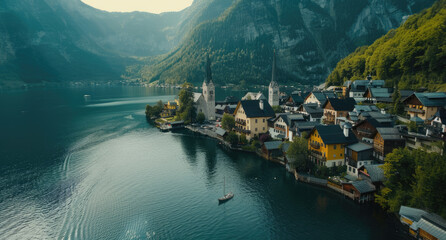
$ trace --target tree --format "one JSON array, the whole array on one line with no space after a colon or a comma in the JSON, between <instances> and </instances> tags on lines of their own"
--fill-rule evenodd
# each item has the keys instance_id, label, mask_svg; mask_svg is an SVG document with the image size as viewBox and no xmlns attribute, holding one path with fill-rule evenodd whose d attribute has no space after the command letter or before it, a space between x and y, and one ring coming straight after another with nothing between
<instances>
[{"instance_id":1,"label":"tree","mask_svg":"<svg viewBox=\"0 0 446 240\"><path fill-rule=\"evenodd\" d=\"M164 105L162 101L161 100L157 102L157 105L153 106L151 106L148 104L147 103L145 113L147 118L155 117L159 117L160 113L163 111Z\"/></svg>"},{"instance_id":2,"label":"tree","mask_svg":"<svg viewBox=\"0 0 446 240\"><path fill-rule=\"evenodd\" d=\"M226 131L231 131L235 126L235 120L233 116L229 114L225 113L222 118L221 124L223 129L228 130Z\"/></svg>"},{"instance_id":3,"label":"tree","mask_svg":"<svg viewBox=\"0 0 446 240\"><path fill-rule=\"evenodd\" d=\"M232 145L237 145L239 140L239 138L235 132L231 131L231 133L230 131L226 137L226 141L230 143Z\"/></svg>"},{"instance_id":4,"label":"tree","mask_svg":"<svg viewBox=\"0 0 446 240\"><path fill-rule=\"evenodd\" d=\"M283 113L283 109L279 106L272 106L272 108L276 114L279 113Z\"/></svg>"},{"instance_id":5,"label":"tree","mask_svg":"<svg viewBox=\"0 0 446 240\"><path fill-rule=\"evenodd\" d=\"M241 134L239 138L239 143L242 144L247 144L248 142L245 134Z\"/></svg>"},{"instance_id":6,"label":"tree","mask_svg":"<svg viewBox=\"0 0 446 240\"><path fill-rule=\"evenodd\" d=\"M197 122L201 124L204 123L205 119L205 117L204 113L201 112L197 114L197 119L196 117Z\"/></svg>"},{"instance_id":7,"label":"tree","mask_svg":"<svg viewBox=\"0 0 446 240\"><path fill-rule=\"evenodd\" d=\"M292 167L297 169L299 171L304 171L308 169L308 158L307 158L309 154L308 151L308 142L306 138L300 137L295 137L291 143L289 148L287 152L287 156Z\"/></svg>"},{"instance_id":8,"label":"tree","mask_svg":"<svg viewBox=\"0 0 446 240\"><path fill-rule=\"evenodd\" d=\"M187 124L192 122L195 120L196 114L193 99L193 92L192 94L193 85L187 82L182 85L182 88L179 93L179 103L180 105L178 110L176 114L176 119L178 120L182 120Z\"/></svg>"}]
</instances>

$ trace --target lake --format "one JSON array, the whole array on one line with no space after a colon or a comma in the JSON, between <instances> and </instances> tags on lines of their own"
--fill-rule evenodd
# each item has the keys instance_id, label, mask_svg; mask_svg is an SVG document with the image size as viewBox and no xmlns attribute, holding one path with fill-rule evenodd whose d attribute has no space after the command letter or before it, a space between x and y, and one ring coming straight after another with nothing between
<instances>
[{"instance_id":1,"label":"lake","mask_svg":"<svg viewBox=\"0 0 446 240\"><path fill-rule=\"evenodd\" d=\"M327 189L298 182L281 166L250 154L229 151L220 147L215 140L192 134L186 131L178 133L162 133L146 122L144 114L145 105L174 99L179 90L135 87L85 87L66 89L37 89L14 91L0 93L0 220L0 239L343 239L395 239L406 238L405 234L397 230L399 226L398 219L373 206L359 205ZM223 195L223 181L225 177L227 190L235 194L234 198L225 204L219 205L217 199ZM227 92L219 91L216 96L221 100ZM83 98L85 94L91 95L90 99ZM233 94L241 97L241 91Z\"/></svg>"}]
</instances>

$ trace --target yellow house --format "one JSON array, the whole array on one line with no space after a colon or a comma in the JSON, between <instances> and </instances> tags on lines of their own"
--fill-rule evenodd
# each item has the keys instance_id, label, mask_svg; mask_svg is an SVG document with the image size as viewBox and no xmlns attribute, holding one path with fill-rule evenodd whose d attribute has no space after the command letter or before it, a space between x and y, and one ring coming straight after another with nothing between
<instances>
[{"instance_id":1,"label":"yellow house","mask_svg":"<svg viewBox=\"0 0 446 240\"><path fill-rule=\"evenodd\" d=\"M179 100L175 99L174 101L168 101L165 105L164 103L164 108L160 115L162 117L169 117L175 115L177 108L178 110L179 104Z\"/></svg>"},{"instance_id":2,"label":"yellow house","mask_svg":"<svg viewBox=\"0 0 446 240\"><path fill-rule=\"evenodd\" d=\"M268 133L268 119L275 117L274 111L268 102L263 100L246 100L239 102L234 113L235 115L235 131L239 134L245 134L248 140L259 136L264 133Z\"/></svg>"},{"instance_id":3,"label":"yellow house","mask_svg":"<svg viewBox=\"0 0 446 240\"><path fill-rule=\"evenodd\" d=\"M310 159L314 162L319 166L325 166L329 167L340 166L345 164L345 146L351 144L358 142L351 130L351 126L347 123L342 130L339 125L323 125L315 126L308 136L309 139L308 144L308 148L310 152Z\"/></svg>"}]
</instances>

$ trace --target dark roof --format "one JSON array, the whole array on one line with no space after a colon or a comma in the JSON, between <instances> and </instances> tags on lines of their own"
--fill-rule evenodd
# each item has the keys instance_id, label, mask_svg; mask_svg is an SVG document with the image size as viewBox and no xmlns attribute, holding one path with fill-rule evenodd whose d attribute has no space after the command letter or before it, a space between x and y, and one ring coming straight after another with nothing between
<instances>
[{"instance_id":1,"label":"dark roof","mask_svg":"<svg viewBox=\"0 0 446 240\"><path fill-rule=\"evenodd\" d=\"M298 94L291 94L290 96L296 105L299 105L303 103L304 102L304 98Z\"/></svg>"},{"instance_id":2,"label":"dark roof","mask_svg":"<svg viewBox=\"0 0 446 240\"><path fill-rule=\"evenodd\" d=\"M293 126L293 123L302 121L306 121L305 116L304 118L303 114L291 114L287 113L289 114L282 114L278 116L278 118L282 118L283 120L289 127Z\"/></svg>"},{"instance_id":3,"label":"dark roof","mask_svg":"<svg viewBox=\"0 0 446 240\"><path fill-rule=\"evenodd\" d=\"M314 91L312 93L319 102L320 102L321 106L325 104L327 100L327 98L336 98L336 97L335 93L331 92L320 92Z\"/></svg>"},{"instance_id":4,"label":"dark roof","mask_svg":"<svg viewBox=\"0 0 446 240\"><path fill-rule=\"evenodd\" d=\"M415 222L418 222L421 218L422 215L427 214L427 212L421 209L413 208L405 206L401 206L400 208L399 215L403 216L410 219Z\"/></svg>"},{"instance_id":5,"label":"dark roof","mask_svg":"<svg viewBox=\"0 0 446 240\"><path fill-rule=\"evenodd\" d=\"M409 90L399 90L400 95L401 99L401 101L412 95L414 92L415 91Z\"/></svg>"},{"instance_id":6,"label":"dark roof","mask_svg":"<svg viewBox=\"0 0 446 240\"><path fill-rule=\"evenodd\" d=\"M398 130L398 129L391 127L383 128L379 127L381 128L377 128L378 133L379 133L384 140L400 140L401 138L401 136Z\"/></svg>"},{"instance_id":7,"label":"dark roof","mask_svg":"<svg viewBox=\"0 0 446 240\"><path fill-rule=\"evenodd\" d=\"M406 99L406 100L413 96L415 97L420 101L423 106L432 107L436 107L434 106L441 107L446 105L446 93L444 92L429 92L427 93L415 93Z\"/></svg>"},{"instance_id":8,"label":"dark roof","mask_svg":"<svg viewBox=\"0 0 446 240\"><path fill-rule=\"evenodd\" d=\"M329 102L335 111L351 111L355 108L356 102L353 98L337 99L339 98L328 98L328 101L323 106L325 109L325 105Z\"/></svg>"},{"instance_id":9,"label":"dark roof","mask_svg":"<svg viewBox=\"0 0 446 240\"><path fill-rule=\"evenodd\" d=\"M318 125L314 127L318 132L324 144L350 144L358 142L356 138L350 129L349 132L349 137L345 137L343 131L339 125Z\"/></svg>"},{"instance_id":10,"label":"dark roof","mask_svg":"<svg viewBox=\"0 0 446 240\"><path fill-rule=\"evenodd\" d=\"M441 108L441 110L440 108L434 116L435 117L439 117L441 121L441 123L446 124L446 109Z\"/></svg>"},{"instance_id":11,"label":"dark roof","mask_svg":"<svg viewBox=\"0 0 446 240\"><path fill-rule=\"evenodd\" d=\"M373 146L363 143L359 142L358 143L352 144L347 146L347 148L348 148L356 152L359 152L373 149Z\"/></svg>"},{"instance_id":12,"label":"dark roof","mask_svg":"<svg viewBox=\"0 0 446 240\"><path fill-rule=\"evenodd\" d=\"M260 108L260 101L262 100L245 100L240 102L240 103L244 110L246 115L248 118L263 117L274 117L275 115L274 111L270 105L267 101L263 101L263 105L264 105L263 109Z\"/></svg>"},{"instance_id":13,"label":"dark roof","mask_svg":"<svg viewBox=\"0 0 446 240\"><path fill-rule=\"evenodd\" d=\"M279 148L282 143L281 141L268 141L270 142L265 142L264 144L266 149L268 150L272 150L279 149Z\"/></svg>"},{"instance_id":14,"label":"dark roof","mask_svg":"<svg viewBox=\"0 0 446 240\"><path fill-rule=\"evenodd\" d=\"M371 92L372 97L377 98L391 98L392 95L394 90L393 88L378 88L374 87L376 88L371 88L367 89Z\"/></svg>"},{"instance_id":15,"label":"dark roof","mask_svg":"<svg viewBox=\"0 0 446 240\"><path fill-rule=\"evenodd\" d=\"M310 117L317 118L321 118L323 115L324 111L321 107L317 106L319 105L314 103L311 103L307 104L303 104L301 109L310 115L312 116Z\"/></svg>"},{"instance_id":16,"label":"dark roof","mask_svg":"<svg viewBox=\"0 0 446 240\"><path fill-rule=\"evenodd\" d=\"M376 190L375 186L368 181L367 180L364 180L360 181L356 181L352 183L353 187L355 187L361 194L365 193L374 192Z\"/></svg>"},{"instance_id":17,"label":"dark roof","mask_svg":"<svg viewBox=\"0 0 446 240\"><path fill-rule=\"evenodd\" d=\"M372 182L381 182L385 181L384 171L381 167L383 164L376 165L374 164L372 165L364 165L364 167L367 171L367 173L369 176Z\"/></svg>"}]
</instances>

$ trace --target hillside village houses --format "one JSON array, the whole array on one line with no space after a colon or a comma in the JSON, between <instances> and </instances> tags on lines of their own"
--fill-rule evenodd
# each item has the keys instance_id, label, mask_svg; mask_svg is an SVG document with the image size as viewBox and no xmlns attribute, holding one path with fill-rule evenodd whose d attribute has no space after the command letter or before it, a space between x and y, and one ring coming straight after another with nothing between
<instances>
[{"instance_id":1,"label":"hillside village houses","mask_svg":"<svg viewBox=\"0 0 446 240\"><path fill-rule=\"evenodd\" d=\"M333 167L345 166L348 181L342 184L341 192L348 188L352 198L361 202L373 200L373 193L379 189L384 181L383 170L379 166L384 163L386 156L396 148L424 149L429 152L443 153L443 149L438 147L438 142L445 142L446 128L446 93L416 92L385 87L385 80L372 80L370 76L365 80L348 81L341 87L335 87L328 89L319 89L309 92L301 91L288 94L281 92L276 75L276 55L274 51L271 80L268 89L268 97L261 92L249 92L240 100L230 97L220 102L215 102L215 86L212 79L211 64L208 56L206 64L206 74L201 93L194 93L194 102L197 113L203 112L207 121L218 121L226 114L233 115L236 126L231 130L227 131L219 127L215 128L216 134L222 141L229 131L233 131L239 135L245 135L247 140L260 139L262 135L267 134L273 139L262 144L261 153L269 159L278 159L286 165L286 150L295 137L306 136L308 143L309 159L318 166ZM401 104L405 105L405 113L399 116L392 115L386 111L393 107L393 94L398 91ZM173 115L179 102L168 102L162 114ZM275 106L279 106L283 113L274 113Z\"/></svg>"}]
</instances>

